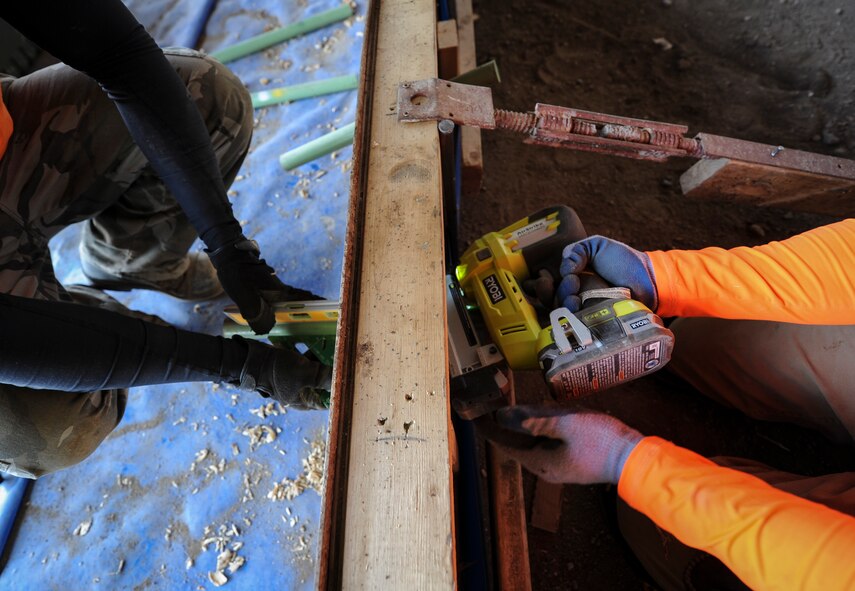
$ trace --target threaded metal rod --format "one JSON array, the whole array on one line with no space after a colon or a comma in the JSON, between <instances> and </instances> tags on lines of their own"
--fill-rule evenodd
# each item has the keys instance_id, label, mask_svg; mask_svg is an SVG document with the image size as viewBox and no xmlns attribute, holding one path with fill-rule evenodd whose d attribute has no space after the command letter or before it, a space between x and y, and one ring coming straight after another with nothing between
<instances>
[{"instance_id":1,"label":"threaded metal rod","mask_svg":"<svg viewBox=\"0 0 855 591\"><path fill-rule=\"evenodd\" d=\"M658 130L616 123L597 123L576 117L564 116L560 117L552 116L540 117L532 112L522 112L494 109L495 128L533 135L538 127L554 132L606 138L642 145L683 149L691 156L699 155L700 147L697 140Z\"/></svg>"},{"instance_id":2,"label":"threaded metal rod","mask_svg":"<svg viewBox=\"0 0 855 591\"><path fill-rule=\"evenodd\" d=\"M537 121L537 116L533 113L525 113L498 109L494 109L494 116L497 129L503 129L515 132L524 133L532 133L536 127Z\"/></svg>"}]
</instances>

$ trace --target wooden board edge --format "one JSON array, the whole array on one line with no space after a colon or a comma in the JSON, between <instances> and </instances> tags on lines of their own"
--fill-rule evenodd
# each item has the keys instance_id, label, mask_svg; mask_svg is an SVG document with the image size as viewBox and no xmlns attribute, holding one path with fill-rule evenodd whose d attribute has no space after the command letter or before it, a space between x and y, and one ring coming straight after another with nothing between
<instances>
[{"instance_id":1,"label":"wooden board edge","mask_svg":"<svg viewBox=\"0 0 855 591\"><path fill-rule=\"evenodd\" d=\"M363 48L351 185L351 193L342 277L342 312L338 327L332 404L329 423L329 435L317 567L317 589L365 588L366 582L361 583L351 576L353 561L345 558L353 549L352 534L345 532L349 521L347 493L354 483L349 479L354 440L351 430L355 418L349 413L358 395L353 378L359 370L359 320L367 304L360 301L363 278L361 257L368 239L363 235L371 209L369 194L370 176L367 172L371 158L373 119L378 114L389 115L384 107L375 104L376 98L372 96L377 86L380 71L374 59L378 43L379 23L388 16L389 9L381 10L382 0L374 0L369 6L366 18L365 41ZM440 549L439 554L446 554L441 572L429 573L430 588L455 587L455 568L453 506L454 500L451 491L452 472L449 464L447 472L448 517L450 533L447 537L447 549ZM444 382L436 391L444 401L448 389L447 350L443 348L444 364L430 364L444 369ZM446 433L449 447L442 452L446 462L452 461L451 434ZM444 332L445 321L444 314L435 320ZM442 265L441 239L437 263ZM435 42L430 58L436 60ZM434 19L431 32L436 33ZM439 225L441 237L441 212ZM436 285L441 290L442 281ZM451 410L446 406L446 415ZM448 415L443 420L448 423Z\"/></svg>"},{"instance_id":2,"label":"wooden board edge","mask_svg":"<svg viewBox=\"0 0 855 591\"><path fill-rule=\"evenodd\" d=\"M519 463L508 456L493 444L488 443L488 464L493 535L495 578L497 588L503 591L531 591L530 565L522 469ZM508 396L508 404L515 405L514 379L513 373L509 371L510 392Z\"/></svg>"},{"instance_id":3,"label":"wooden board edge","mask_svg":"<svg viewBox=\"0 0 855 591\"><path fill-rule=\"evenodd\" d=\"M473 127L462 127L461 132L461 193L466 196L474 195L480 192L483 176L483 160L481 130ZM477 64L474 23L475 19L472 6L472 0L455 0L455 15L458 32L458 72L463 73L475 68Z\"/></svg>"},{"instance_id":4,"label":"wooden board edge","mask_svg":"<svg viewBox=\"0 0 855 591\"><path fill-rule=\"evenodd\" d=\"M376 51L379 8L380 0L372 0L367 9L359 81L351 173L349 207L343 257L341 289L341 311L337 327L333 386L329 422L324 488L322 497L319 547L316 574L317 590L341 589L341 561L346 504L336 502L346 491L349 466L349 413L353 400L352 375L354 371L356 342L349 337L358 315L360 299L359 281L361 266L353 263L363 246L364 204L367 174L355 174L366 167L370 138L372 96L370 91L374 83L374 67L373 56Z\"/></svg>"}]
</instances>

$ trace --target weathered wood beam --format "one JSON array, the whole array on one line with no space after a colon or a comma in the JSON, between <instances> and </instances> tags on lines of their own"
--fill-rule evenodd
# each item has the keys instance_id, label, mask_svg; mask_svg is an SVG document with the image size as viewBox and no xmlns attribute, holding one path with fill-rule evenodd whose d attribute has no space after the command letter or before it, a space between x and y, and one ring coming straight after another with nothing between
<instances>
[{"instance_id":1,"label":"weathered wood beam","mask_svg":"<svg viewBox=\"0 0 855 591\"><path fill-rule=\"evenodd\" d=\"M459 74L458 65L458 30L456 22L453 18L449 20L441 21L437 22L437 40L438 62L438 70L440 78L447 79L453 78Z\"/></svg>"},{"instance_id":2,"label":"weathered wood beam","mask_svg":"<svg viewBox=\"0 0 855 591\"><path fill-rule=\"evenodd\" d=\"M531 580L522 469L519 463L490 442L488 448L492 519L494 547L494 563L496 586L501 591L531 591ZM509 372L510 391L508 397L509 404L515 404L514 376Z\"/></svg>"},{"instance_id":3,"label":"weathered wood beam","mask_svg":"<svg viewBox=\"0 0 855 591\"><path fill-rule=\"evenodd\" d=\"M724 199L746 204L765 206L778 206L796 210L841 216L855 216L855 161L847 159L709 134L701 133L697 136L704 157L680 177L681 190L688 197L703 199Z\"/></svg>"},{"instance_id":4,"label":"weathered wood beam","mask_svg":"<svg viewBox=\"0 0 855 591\"><path fill-rule=\"evenodd\" d=\"M560 483L552 483L538 478L535 485L534 498L532 504L531 526L556 534L559 530L561 517L561 511L563 491L564 485Z\"/></svg>"},{"instance_id":5,"label":"weathered wood beam","mask_svg":"<svg viewBox=\"0 0 855 591\"><path fill-rule=\"evenodd\" d=\"M462 161L461 182L461 191L463 195L475 195L480 191L483 174L483 163L481 129L465 126L460 129L461 137L461 157ZM477 66L475 41L474 18L472 6L472 0L455 0L455 14L458 36L458 73L469 72Z\"/></svg>"},{"instance_id":6,"label":"weathered wood beam","mask_svg":"<svg viewBox=\"0 0 855 591\"><path fill-rule=\"evenodd\" d=\"M456 585L449 421L442 206L438 134L435 123L399 124L396 118L396 95L399 82L437 76L436 9L434 0L374 0L368 7L357 118L349 220L344 258L342 315L339 322L319 560L318 584L321 589L453 589Z\"/></svg>"}]
</instances>

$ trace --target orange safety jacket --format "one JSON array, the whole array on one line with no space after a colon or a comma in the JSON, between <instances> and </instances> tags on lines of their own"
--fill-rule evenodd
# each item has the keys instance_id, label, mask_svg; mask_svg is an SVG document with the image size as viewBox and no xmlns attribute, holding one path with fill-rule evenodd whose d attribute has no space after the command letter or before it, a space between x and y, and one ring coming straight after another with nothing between
<instances>
[{"instance_id":1,"label":"orange safety jacket","mask_svg":"<svg viewBox=\"0 0 855 591\"><path fill-rule=\"evenodd\" d=\"M2 98L2 90L0 90L0 159L5 152L8 141L12 134L13 130L13 122Z\"/></svg>"},{"instance_id":2,"label":"orange safety jacket","mask_svg":"<svg viewBox=\"0 0 855 591\"><path fill-rule=\"evenodd\" d=\"M855 518L775 488L753 476L724 467L655 437L647 437L638 444L627 460L617 489L622 498L684 543L716 556L749 586L756 589L823 590L855 589ZM703 316L832 325L855 324L855 220L849 219L759 247L710 248L694 251L661 251L649 252L659 295L658 313L663 316Z\"/></svg>"},{"instance_id":3,"label":"orange safety jacket","mask_svg":"<svg viewBox=\"0 0 855 591\"><path fill-rule=\"evenodd\" d=\"M752 589L839 591L855 589L855 518L775 488L758 478L739 471L718 466L709 460L656 437L646 437L640 441L627 460L618 485L618 493L630 506L646 515L685 544L706 551L719 559Z\"/></svg>"},{"instance_id":4,"label":"orange safety jacket","mask_svg":"<svg viewBox=\"0 0 855 591\"><path fill-rule=\"evenodd\" d=\"M848 219L800 234L786 240L755 247L739 247L727 250L715 247L692 251L649 251L659 298L657 313L661 316L707 316L732 319L771 320L802 324L835 325L855 324L855 219Z\"/></svg>"}]
</instances>

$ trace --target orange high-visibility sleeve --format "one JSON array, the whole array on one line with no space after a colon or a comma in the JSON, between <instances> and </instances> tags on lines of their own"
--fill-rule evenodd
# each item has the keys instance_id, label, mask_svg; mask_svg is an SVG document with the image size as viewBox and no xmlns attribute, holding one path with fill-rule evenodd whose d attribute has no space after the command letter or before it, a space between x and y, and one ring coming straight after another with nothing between
<instances>
[{"instance_id":1,"label":"orange high-visibility sleeve","mask_svg":"<svg viewBox=\"0 0 855 591\"><path fill-rule=\"evenodd\" d=\"M855 219L849 219L800 234L786 240L755 247L739 247L727 250L715 247L692 251L649 251L659 296L658 314L662 316L707 316L734 319L772 320L792 323L834 325L855 324Z\"/></svg>"},{"instance_id":2,"label":"orange high-visibility sleeve","mask_svg":"<svg viewBox=\"0 0 855 591\"><path fill-rule=\"evenodd\" d=\"M2 90L0 90L0 158L2 158L7 146L9 138L11 137L13 130L13 122L2 98Z\"/></svg>"},{"instance_id":3,"label":"orange high-visibility sleeve","mask_svg":"<svg viewBox=\"0 0 855 591\"><path fill-rule=\"evenodd\" d=\"M780 490L753 476L718 465L696 454L656 437L645 437L633 450L627 460L618 485L618 493L630 506L646 515L685 544L707 552L718 558L752 589L771 589L832 591L855 589L855 518Z\"/></svg>"}]
</instances>

